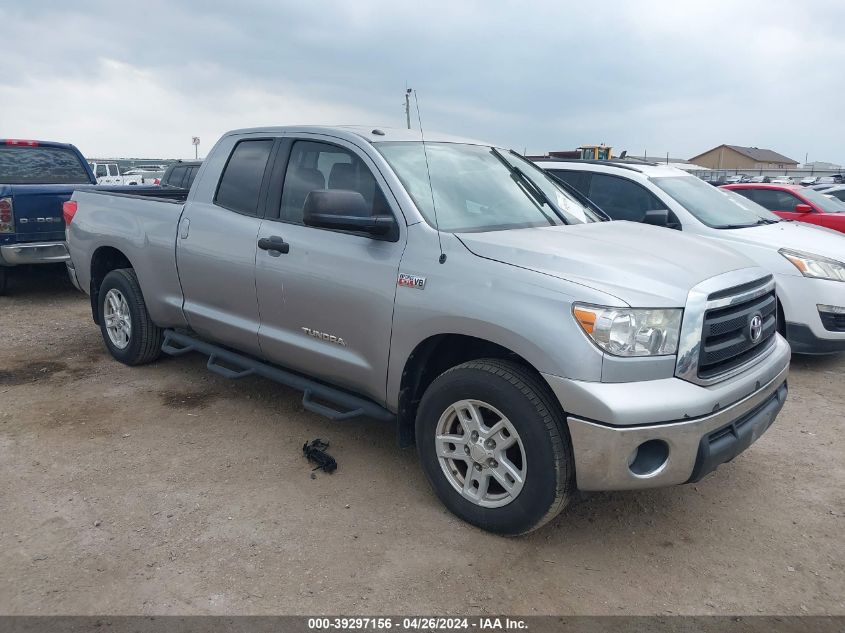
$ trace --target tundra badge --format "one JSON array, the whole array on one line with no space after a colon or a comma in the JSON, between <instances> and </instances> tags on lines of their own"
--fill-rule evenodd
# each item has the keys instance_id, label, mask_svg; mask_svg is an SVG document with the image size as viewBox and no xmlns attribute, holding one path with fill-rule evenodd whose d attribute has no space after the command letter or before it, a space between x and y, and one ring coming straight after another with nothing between
<instances>
[{"instance_id":1,"label":"tundra badge","mask_svg":"<svg viewBox=\"0 0 845 633\"><path fill-rule=\"evenodd\" d=\"M306 334L310 336L321 340L339 345L343 347L347 346L345 340L340 337L319 331L306 327L301 327L302 331Z\"/></svg>"}]
</instances>

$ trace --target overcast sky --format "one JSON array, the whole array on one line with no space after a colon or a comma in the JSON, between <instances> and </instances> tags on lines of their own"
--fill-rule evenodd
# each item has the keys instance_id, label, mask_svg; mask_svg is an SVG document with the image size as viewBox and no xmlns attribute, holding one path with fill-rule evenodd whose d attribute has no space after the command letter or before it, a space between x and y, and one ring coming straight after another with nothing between
<instances>
[{"instance_id":1,"label":"overcast sky","mask_svg":"<svg viewBox=\"0 0 845 633\"><path fill-rule=\"evenodd\" d=\"M0 137L58 140L75 143L87 156L192 157L191 136L201 136L201 156L228 129L263 125L324 124L405 125L403 94L406 83L417 90L424 129L484 139L532 154L602 142L634 154L690 157L722 143L772 148L803 163L805 158L845 163L845 87L840 80L845 68L845 4L841 0L791 1L650 0L585 2L425 1L218 0L115 2L72 0L0 0Z\"/></svg>"}]
</instances>

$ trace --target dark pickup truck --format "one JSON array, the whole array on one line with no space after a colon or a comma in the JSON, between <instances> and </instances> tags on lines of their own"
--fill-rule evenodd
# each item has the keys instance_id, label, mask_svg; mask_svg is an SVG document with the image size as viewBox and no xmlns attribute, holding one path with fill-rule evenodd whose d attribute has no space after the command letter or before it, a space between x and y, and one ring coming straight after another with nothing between
<instances>
[{"instance_id":1,"label":"dark pickup truck","mask_svg":"<svg viewBox=\"0 0 845 633\"><path fill-rule=\"evenodd\" d=\"M69 144L28 140L0 139L0 295L5 291L7 277L11 267L19 265L64 262L69 258L65 244L65 225L62 215L62 203L70 198L74 190L84 186L96 186L96 180L85 159L77 148Z\"/></svg>"}]
</instances>

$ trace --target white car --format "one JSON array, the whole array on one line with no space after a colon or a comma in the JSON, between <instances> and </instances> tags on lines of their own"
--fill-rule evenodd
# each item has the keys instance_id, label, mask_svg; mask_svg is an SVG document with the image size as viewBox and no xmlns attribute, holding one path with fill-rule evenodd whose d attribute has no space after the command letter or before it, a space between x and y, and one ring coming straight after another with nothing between
<instances>
[{"instance_id":1,"label":"white car","mask_svg":"<svg viewBox=\"0 0 845 633\"><path fill-rule=\"evenodd\" d=\"M123 176L121 175L118 164L113 162L106 163L98 162L90 162L88 163L95 175L98 184L113 185L120 185L124 184Z\"/></svg>"},{"instance_id":2,"label":"white car","mask_svg":"<svg viewBox=\"0 0 845 633\"><path fill-rule=\"evenodd\" d=\"M770 182L772 184L787 184L791 185L796 183L794 178L787 176L778 176L771 179Z\"/></svg>"},{"instance_id":3,"label":"white car","mask_svg":"<svg viewBox=\"0 0 845 633\"><path fill-rule=\"evenodd\" d=\"M679 169L660 165L613 162L598 164L575 161L542 161L539 165L586 196L613 219L658 224L706 237L739 251L773 274L778 292L779 328L789 341L795 353L821 354L845 351L845 234L802 222L783 220L750 200L727 190L714 187Z\"/></svg>"},{"instance_id":4,"label":"white car","mask_svg":"<svg viewBox=\"0 0 845 633\"><path fill-rule=\"evenodd\" d=\"M157 169L154 171L141 168L134 168L125 172L123 176L123 184L128 185L159 185L164 172Z\"/></svg>"}]
</instances>

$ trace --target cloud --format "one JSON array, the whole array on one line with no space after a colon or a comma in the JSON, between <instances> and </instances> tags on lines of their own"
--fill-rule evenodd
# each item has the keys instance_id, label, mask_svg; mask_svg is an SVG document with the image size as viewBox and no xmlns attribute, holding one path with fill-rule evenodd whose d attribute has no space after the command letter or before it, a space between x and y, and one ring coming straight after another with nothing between
<instances>
[{"instance_id":1,"label":"cloud","mask_svg":"<svg viewBox=\"0 0 845 633\"><path fill-rule=\"evenodd\" d=\"M692 3L651 0L592 3L448 2L402 3L361 0L349 3L209 0L174 3L149 0L143 6L93 1L24 3L0 0L0 23L4 23L4 53L0 60L0 135L69 139L90 153L182 155L191 135L202 135L204 146L227 128L263 124L350 122L397 126L405 124L402 97L406 82L418 90L425 129L480 138L535 152L603 141L619 149L687 157L724 142L770 147L788 155L844 162L845 123L840 115L843 91L832 79L845 58L845 42L836 31L845 16L845 7L833 0L795 4L786 0Z\"/></svg>"}]
</instances>

